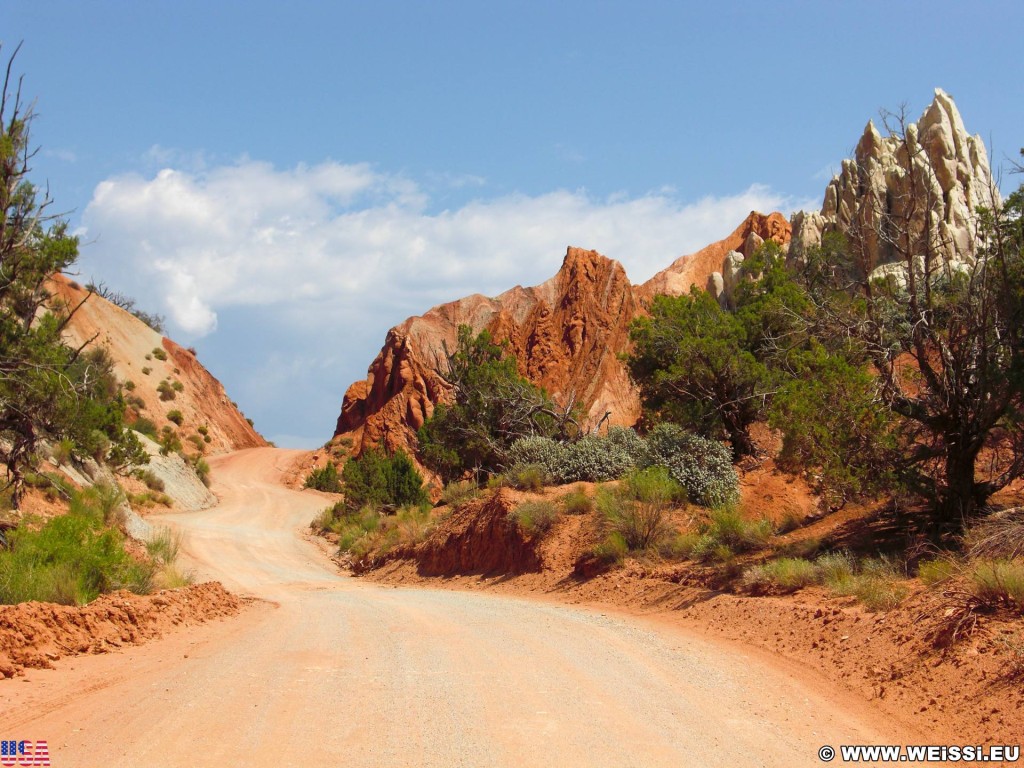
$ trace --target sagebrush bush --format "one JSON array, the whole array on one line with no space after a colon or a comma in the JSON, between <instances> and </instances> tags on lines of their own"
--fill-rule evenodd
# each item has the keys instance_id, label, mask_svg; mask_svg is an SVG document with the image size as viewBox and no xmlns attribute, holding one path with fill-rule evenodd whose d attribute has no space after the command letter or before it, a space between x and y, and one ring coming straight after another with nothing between
<instances>
[{"instance_id":1,"label":"sagebrush bush","mask_svg":"<svg viewBox=\"0 0 1024 768\"><path fill-rule=\"evenodd\" d=\"M557 520L559 515L558 507L551 501L535 500L523 502L510 512L509 516L514 519L521 528L529 534L534 536L543 534L551 528Z\"/></svg>"},{"instance_id":2,"label":"sagebrush bush","mask_svg":"<svg viewBox=\"0 0 1024 768\"><path fill-rule=\"evenodd\" d=\"M673 478L685 487L691 501L709 507L724 506L735 503L739 496L739 479L732 464L730 450L720 443L688 432L677 425L665 423L656 426L647 436L647 446L652 463L667 467Z\"/></svg>"},{"instance_id":3,"label":"sagebrush bush","mask_svg":"<svg viewBox=\"0 0 1024 768\"><path fill-rule=\"evenodd\" d=\"M562 462L555 475L561 483L581 481L591 481L598 482L616 479L635 466L633 458L622 445L607 439L592 435L585 435L579 439L565 444Z\"/></svg>"},{"instance_id":4,"label":"sagebrush bush","mask_svg":"<svg viewBox=\"0 0 1024 768\"><path fill-rule=\"evenodd\" d=\"M512 465L531 465L543 467L548 476L557 481L561 482L560 467L564 464L565 454L565 445L550 438L538 436L529 436L517 440L510 446L509 457Z\"/></svg>"}]
</instances>

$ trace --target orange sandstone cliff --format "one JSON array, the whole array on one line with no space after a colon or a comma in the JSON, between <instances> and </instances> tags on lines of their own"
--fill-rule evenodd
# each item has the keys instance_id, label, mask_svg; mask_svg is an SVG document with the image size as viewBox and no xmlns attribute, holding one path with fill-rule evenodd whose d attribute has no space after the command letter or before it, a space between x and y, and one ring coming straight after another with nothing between
<instances>
[{"instance_id":1,"label":"orange sandstone cliff","mask_svg":"<svg viewBox=\"0 0 1024 768\"><path fill-rule=\"evenodd\" d=\"M694 283L703 289L731 251L746 254L766 239L789 243L790 225L779 212L768 215L752 212L732 234L692 255L682 257L641 286L631 284L621 264L594 251L570 247L557 274L537 287L525 288L517 286L493 298L474 295L436 307L391 329L365 380L353 383L345 394L334 435L351 437L357 451L373 445L410 450L416 447L415 432L446 397L446 388L435 372L443 344L454 346L459 325L470 325L476 333L487 328L497 340L506 340L522 374L562 403L573 397L585 413L584 424L592 428L607 414L610 425L632 425L640 416L639 397L619 356L628 349L628 326L657 293L681 294Z\"/></svg>"}]
</instances>

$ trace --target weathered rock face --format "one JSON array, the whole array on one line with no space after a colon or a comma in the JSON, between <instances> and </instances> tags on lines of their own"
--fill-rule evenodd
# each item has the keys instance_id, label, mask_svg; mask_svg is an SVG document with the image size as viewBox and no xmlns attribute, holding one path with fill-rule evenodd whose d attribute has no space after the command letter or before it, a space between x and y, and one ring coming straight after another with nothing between
<instances>
[{"instance_id":1,"label":"weathered rock face","mask_svg":"<svg viewBox=\"0 0 1024 768\"><path fill-rule=\"evenodd\" d=\"M770 239L784 246L790 242L791 230L790 224L781 213L776 212L766 215L752 211L735 231L723 240L708 246L696 253L679 258L667 268L657 274L639 288L641 298L646 302L657 294L680 295L689 291L692 284L704 289L714 287L713 291L717 298L728 281L725 276L724 261L731 251L748 257L765 241Z\"/></svg>"},{"instance_id":2,"label":"weathered rock face","mask_svg":"<svg viewBox=\"0 0 1024 768\"><path fill-rule=\"evenodd\" d=\"M133 388L128 394L138 401L137 411L162 426L168 424L166 414L173 409L181 412L183 421L178 429L183 442L190 436L201 442L207 452L223 452L268 444L246 420L229 398L220 382L201 365L192 353L153 330L130 313L94 294L86 300L87 292L67 277L56 275L51 285L69 307L81 306L74 314L65 331L68 342L77 346L91 339L93 345L105 348L113 360L115 373L122 382L132 381ZM157 389L163 380L182 383L173 400L162 401ZM204 427L211 441L204 443L197 430Z\"/></svg>"},{"instance_id":3,"label":"weathered rock face","mask_svg":"<svg viewBox=\"0 0 1024 768\"><path fill-rule=\"evenodd\" d=\"M870 121L856 148L854 158L843 161L841 173L828 184L820 213L799 212L792 219L793 237L790 258L800 258L809 246L820 244L823 235L834 230L844 233L863 260L863 267L868 273L916 257L951 265L972 261L975 230L975 209L979 206L993 207L998 201L983 140L979 137L968 135L952 98L937 88L934 99L917 123L907 124L901 136L882 137Z\"/></svg>"},{"instance_id":4,"label":"weathered rock face","mask_svg":"<svg viewBox=\"0 0 1024 768\"><path fill-rule=\"evenodd\" d=\"M632 425L640 417L640 399L619 356L628 349L628 326L655 294L687 292L693 283L703 288L729 251L752 249L771 236L784 245L789 239L789 224L781 214L752 214L728 238L690 256L684 256L642 286L631 285L621 264L595 252L569 247L560 271L549 281L532 288L516 287L494 298L475 295L434 308L391 329L381 351L369 369L367 379L351 385L345 395L335 434L351 437L359 450L370 445L384 445L390 450L415 448L415 433L447 393L435 371L443 345L454 346L459 325L467 324L477 332L487 328L497 339L507 341L522 375L544 388L562 404L572 397L582 406L588 426L597 424L607 412L612 425Z\"/></svg>"},{"instance_id":5,"label":"weathered rock face","mask_svg":"<svg viewBox=\"0 0 1024 768\"><path fill-rule=\"evenodd\" d=\"M621 264L592 251L569 247L560 271L549 281L532 288L516 287L494 298L475 295L433 308L423 316L410 318L390 332L365 381L355 382L346 392L335 434L350 434L363 446L381 444L390 449L413 447L413 434L433 412L434 405L444 397L445 387L435 372L444 343L453 349L459 325L467 324L476 332L488 329L496 339L507 341L522 375L545 389L562 404L574 397L590 419L596 421L609 411L612 424L633 423L640 413L636 395L617 354L626 348L629 324L638 308L633 289Z\"/></svg>"}]
</instances>

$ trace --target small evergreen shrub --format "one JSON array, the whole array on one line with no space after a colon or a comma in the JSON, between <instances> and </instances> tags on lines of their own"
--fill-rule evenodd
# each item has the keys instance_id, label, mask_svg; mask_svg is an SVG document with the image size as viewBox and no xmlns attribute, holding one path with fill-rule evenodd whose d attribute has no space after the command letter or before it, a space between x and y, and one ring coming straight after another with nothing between
<instances>
[{"instance_id":1,"label":"small evergreen shrub","mask_svg":"<svg viewBox=\"0 0 1024 768\"><path fill-rule=\"evenodd\" d=\"M306 478L303 487L331 493L340 493L342 489L340 479L338 475L336 467L332 463L328 462L324 467L314 469Z\"/></svg>"},{"instance_id":2,"label":"small evergreen shrub","mask_svg":"<svg viewBox=\"0 0 1024 768\"><path fill-rule=\"evenodd\" d=\"M173 401L176 397L176 392L168 380L162 380L157 387L157 391L162 401Z\"/></svg>"},{"instance_id":3,"label":"small evergreen shrub","mask_svg":"<svg viewBox=\"0 0 1024 768\"><path fill-rule=\"evenodd\" d=\"M184 420L181 410L173 409L167 413L167 419L177 425L181 426Z\"/></svg>"},{"instance_id":4,"label":"small evergreen shrub","mask_svg":"<svg viewBox=\"0 0 1024 768\"><path fill-rule=\"evenodd\" d=\"M349 508L359 508L369 504L389 510L396 510L402 507L426 505L428 501L422 478L408 454L400 450L389 456L379 449L373 448L366 451L358 458L351 458L345 463L342 473L346 502Z\"/></svg>"},{"instance_id":5,"label":"small evergreen shrub","mask_svg":"<svg viewBox=\"0 0 1024 768\"><path fill-rule=\"evenodd\" d=\"M157 347L152 350L152 356L158 360L163 361L167 361L167 355L165 351L161 348Z\"/></svg>"},{"instance_id":6,"label":"small evergreen shrub","mask_svg":"<svg viewBox=\"0 0 1024 768\"><path fill-rule=\"evenodd\" d=\"M134 430L146 436L155 441L159 441L159 432L156 424L151 419L140 416L131 425Z\"/></svg>"}]
</instances>

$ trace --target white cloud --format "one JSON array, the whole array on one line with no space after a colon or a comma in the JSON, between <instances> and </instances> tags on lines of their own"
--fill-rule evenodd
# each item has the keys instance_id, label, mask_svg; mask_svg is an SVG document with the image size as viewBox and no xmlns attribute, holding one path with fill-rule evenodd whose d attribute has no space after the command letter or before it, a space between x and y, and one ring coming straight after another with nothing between
<instances>
[{"instance_id":1,"label":"white cloud","mask_svg":"<svg viewBox=\"0 0 1024 768\"><path fill-rule=\"evenodd\" d=\"M266 163L245 159L235 164L215 167L165 168L150 177L123 175L99 183L83 216L86 240L96 241L84 254L84 263L97 276L138 297L142 306L168 314L173 329L195 338L215 332L220 314L258 309L265 322L309 333L319 328L334 340L333 353L345 359L342 386L362 375L376 350L345 349L346 324L379 329L378 345L385 329L438 303L475 292L493 295L516 284L532 285L547 279L557 270L567 245L593 248L621 261L634 282L643 281L678 257L725 236L751 211L793 207L785 197L759 184L730 196L681 201L671 188L636 197L620 194L598 200L581 190L475 199L453 209L430 211L430 197L416 181L359 164L324 163L279 170ZM300 333L290 343L291 354L311 357L315 338ZM173 154L154 147L153 157L173 158Z\"/></svg>"}]
</instances>

